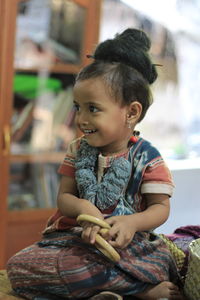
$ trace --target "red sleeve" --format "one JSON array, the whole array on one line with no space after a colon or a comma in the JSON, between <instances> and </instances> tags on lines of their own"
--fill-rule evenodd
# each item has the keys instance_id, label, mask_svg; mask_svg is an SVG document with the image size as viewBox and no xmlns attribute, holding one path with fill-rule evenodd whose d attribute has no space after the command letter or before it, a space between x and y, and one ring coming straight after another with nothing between
<instances>
[{"instance_id":1,"label":"red sleeve","mask_svg":"<svg viewBox=\"0 0 200 300\"><path fill-rule=\"evenodd\" d=\"M80 145L80 138L79 138L75 140L68 146L67 152L63 161L58 170L58 173L62 175L67 176L74 177L75 175L75 164L76 154L78 149Z\"/></svg>"},{"instance_id":2,"label":"red sleeve","mask_svg":"<svg viewBox=\"0 0 200 300\"><path fill-rule=\"evenodd\" d=\"M141 193L154 193L167 194L170 196L172 196L174 186L170 170L169 169L163 160L156 160L151 162L150 163L147 167L143 175L143 177L141 189Z\"/></svg>"}]
</instances>

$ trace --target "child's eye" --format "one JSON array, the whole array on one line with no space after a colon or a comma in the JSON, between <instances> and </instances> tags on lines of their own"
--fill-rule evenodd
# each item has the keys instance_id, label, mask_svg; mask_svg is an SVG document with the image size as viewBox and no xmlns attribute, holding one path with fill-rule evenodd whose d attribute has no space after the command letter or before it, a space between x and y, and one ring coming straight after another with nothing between
<instances>
[{"instance_id":1,"label":"child's eye","mask_svg":"<svg viewBox=\"0 0 200 300\"><path fill-rule=\"evenodd\" d=\"M99 111L99 109L93 105L90 105L89 108L90 112L94 112L94 113Z\"/></svg>"},{"instance_id":2,"label":"child's eye","mask_svg":"<svg viewBox=\"0 0 200 300\"><path fill-rule=\"evenodd\" d=\"M74 104L74 106L73 106L75 111L79 111L80 110L80 106L78 104Z\"/></svg>"}]
</instances>

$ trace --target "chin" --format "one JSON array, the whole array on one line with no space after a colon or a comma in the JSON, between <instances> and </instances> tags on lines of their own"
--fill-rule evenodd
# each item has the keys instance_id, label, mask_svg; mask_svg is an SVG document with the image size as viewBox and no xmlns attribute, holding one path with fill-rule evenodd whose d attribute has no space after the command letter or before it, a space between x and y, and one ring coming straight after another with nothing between
<instances>
[{"instance_id":1,"label":"chin","mask_svg":"<svg viewBox=\"0 0 200 300\"><path fill-rule=\"evenodd\" d=\"M102 147L102 144L98 141L100 140L94 139L93 138L89 136L85 136L85 140L86 139L88 144L93 147L98 147L96 148Z\"/></svg>"}]
</instances>

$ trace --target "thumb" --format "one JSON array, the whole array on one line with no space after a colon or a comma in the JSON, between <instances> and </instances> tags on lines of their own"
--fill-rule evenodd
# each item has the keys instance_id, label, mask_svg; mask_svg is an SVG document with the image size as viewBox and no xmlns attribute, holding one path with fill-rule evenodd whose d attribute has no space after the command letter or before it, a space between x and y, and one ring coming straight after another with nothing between
<instances>
[{"instance_id":1,"label":"thumb","mask_svg":"<svg viewBox=\"0 0 200 300\"><path fill-rule=\"evenodd\" d=\"M108 224L112 226L113 225L116 223L116 218L117 217L113 216L111 217L110 217L105 220Z\"/></svg>"}]
</instances>

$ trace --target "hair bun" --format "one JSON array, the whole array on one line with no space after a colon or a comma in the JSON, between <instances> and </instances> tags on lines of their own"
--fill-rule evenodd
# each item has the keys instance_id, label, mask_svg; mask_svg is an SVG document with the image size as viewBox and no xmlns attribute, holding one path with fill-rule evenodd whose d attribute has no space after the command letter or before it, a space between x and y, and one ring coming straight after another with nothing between
<instances>
[{"instance_id":1,"label":"hair bun","mask_svg":"<svg viewBox=\"0 0 200 300\"><path fill-rule=\"evenodd\" d=\"M151 84L156 80L157 76L157 72L154 64L152 64L150 57L148 52L151 46L151 42L146 33L141 30L129 28L120 34L117 34L113 39L109 39L99 44L96 49L93 57L97 60L101 60L107 62L120 62L132 67L142 74L145 79Z\"/></svg>"},{"instance_id":2,"label":"hair bun","mask_svg":"<svg viewBox=\"0 0 200 300\"><path fill-rule=\"evenodd\" d=\"M120 34L117 34L115 38L121 40L125 42L127 40L135 46L133 47L138 47L145 51L149 51L151 44L150 40L145 33L141 30L133 29L129 28Z\"/></svg>"}]
</instances>

